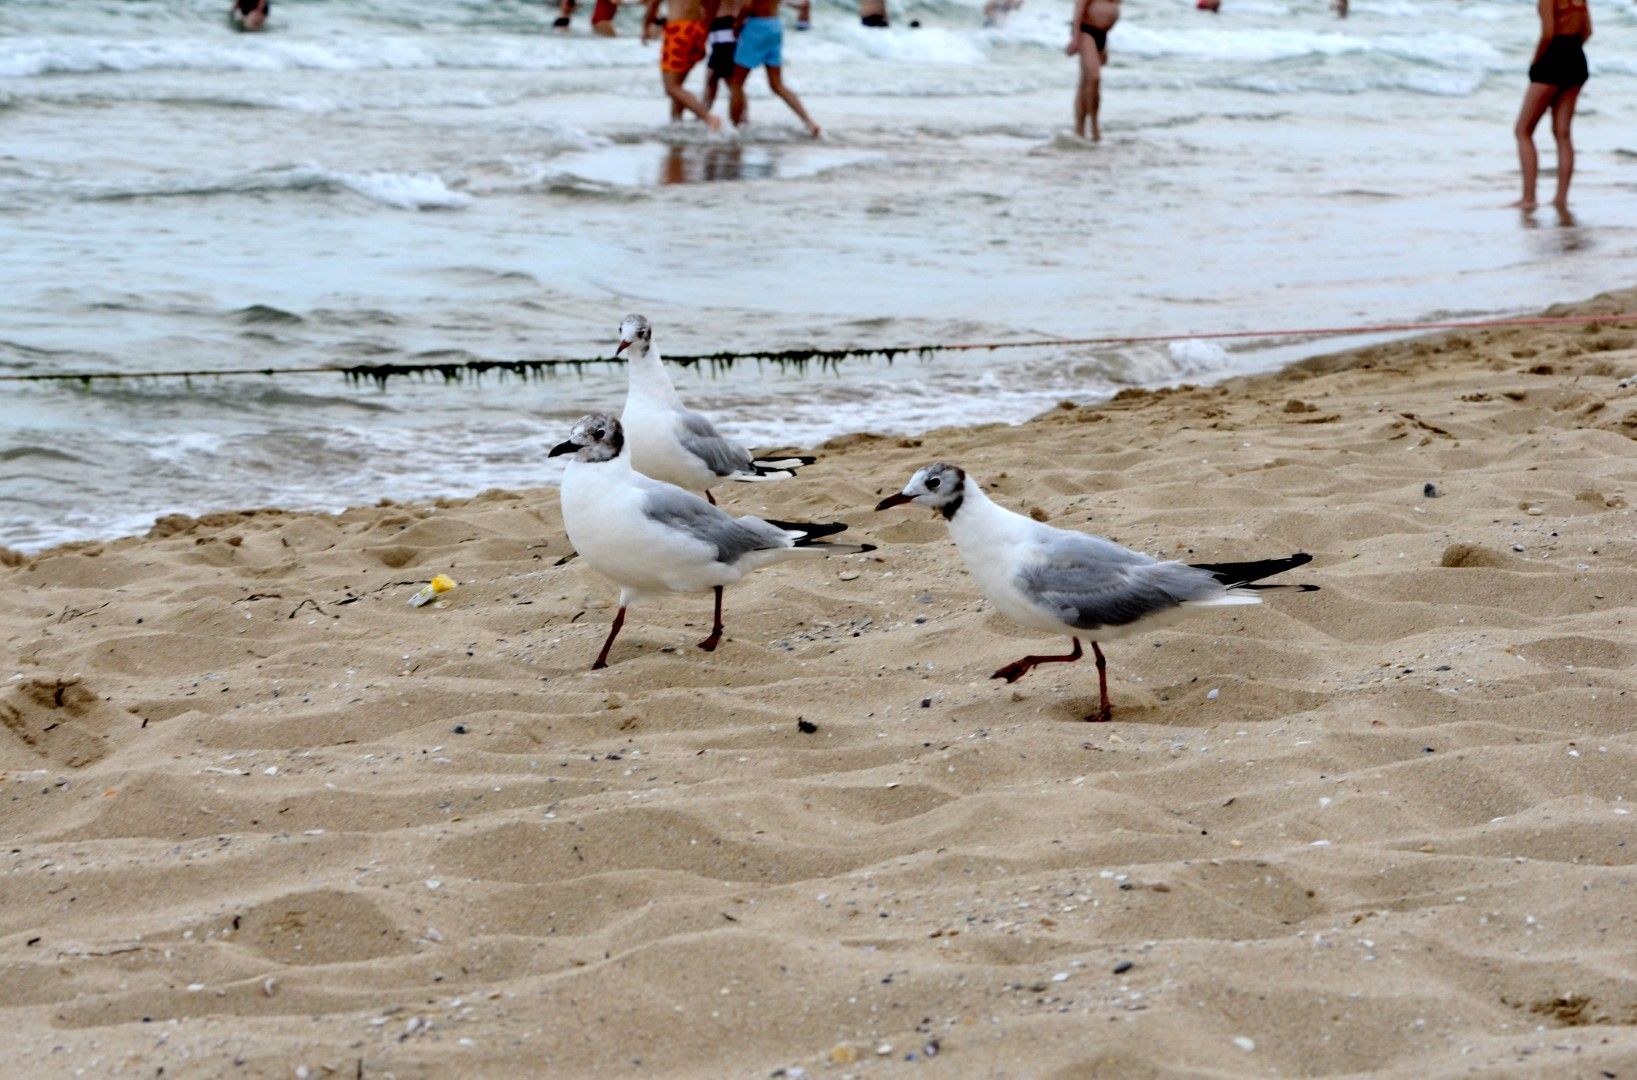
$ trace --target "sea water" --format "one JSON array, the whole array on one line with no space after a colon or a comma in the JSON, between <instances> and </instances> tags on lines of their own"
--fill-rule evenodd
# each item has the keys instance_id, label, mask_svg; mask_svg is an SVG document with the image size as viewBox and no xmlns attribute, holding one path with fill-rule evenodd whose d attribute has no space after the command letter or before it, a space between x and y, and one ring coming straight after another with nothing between
<instances>
[{"instance_id":1,"label":"sea water","mask_svg":"<svg viewBox=\"0 0 1637 1080\"><path fill-rule=\"evenodd\" d=\"M624 9L615 41L549 29L556 10L534 0L276 0L268 33L232 33L217 0L3 0L0 4L0 374L317 366L607 356L624 313L648 314L667 353L1253 330L1520 312L1637 281L1637 17L1631 4L1595 4L1590 83L1581 99L1573 218L1504 209L1517 193L1513 123L1538 22L1527 0L1356 0L1344 21L1316 2L1229 0L1215 17L1182 0L1132 1L1110 39L1101 146L1069 135L1072 86L1065 0L1029 0L1001 27L983 28L978 0L895 3L893 29L862 29L848 4L818 0L812 32L786 34L785 72L827 134L814 144L753 75L750 127L735 141L667 122L653 47L637 41L638 10ZM350 385L337 374L0 387L0 543L25 549L142 529L158 514L265 505L318 508L550 483L559 473L544 455L583 411L619 408L623 369L591 366L540 379ZM948 424L1021 420L1063 399L1094 402L1128 386L1200 381L1273 366L1333 345L1300 337L1226 347L1070 347L857 360L798 369L764 363L676 370L681 393L734 434L761 447L805 445L845 431L917 432ZM1549 123L1538 133L1551 192Z\"/></svg>"}]
</instances>

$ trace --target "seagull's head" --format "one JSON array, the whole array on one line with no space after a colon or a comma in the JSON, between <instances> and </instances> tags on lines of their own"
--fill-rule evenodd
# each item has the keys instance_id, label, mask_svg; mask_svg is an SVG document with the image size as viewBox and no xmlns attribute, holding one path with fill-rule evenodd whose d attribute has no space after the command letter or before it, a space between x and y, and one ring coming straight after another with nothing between
<instances>
[{"instance_id":1,"label":"seagull's head","mask_svg":"<svg viewBox=\"0 0 1637 1080\"><path fill-rule=\"evenodd\" d=\"M609 461L618 457L624 446L624 434L619 420L605 414L588 414L575 423L568 440L554 447L547 456L552 457L567 454L574 454L576 460L591 463Z\"/></svg>"},{"instance_id":2,"label":"seagull's head","mask_svg":"<svg viewBox=\"0 0 1637 1080\"><path fill-rule=\"evenodd\" d=\"M900 492L881 500L875 510L880 511L896 506L913 503L938 510L947 519L952 518L964 499L967 479L964 470L952 464L937 462L919 469Z\"/></svg>"},{"instance_id":3,"label":"seagull's head","mask_svg":"<svg viewBox=\"0 0 1637 1080\"><path fill-rule=\"evenodd\" d=\"M637 354L645 354L651 341L652 331L649 321L641 314L629 314L622 320L619 330L620 339L616 351L616 356L621 354L628 347L635 345Z\"/></svg>"}]
</instances>

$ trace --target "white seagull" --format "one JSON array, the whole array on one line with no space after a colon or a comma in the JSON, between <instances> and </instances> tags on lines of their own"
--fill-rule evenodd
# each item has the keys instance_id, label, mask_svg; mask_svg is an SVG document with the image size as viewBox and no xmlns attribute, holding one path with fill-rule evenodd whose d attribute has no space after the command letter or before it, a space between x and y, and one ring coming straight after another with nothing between
<instances>
[{"instance_id":1,"label":"white seagull","mask_svg":"<svg viewBox=\"0 0 1637 1080\"><path fill-rule=\"evenodd\" d=\"M1194 564L1159 560L1099 537L1052 527L992 503L975 480L957 466L936 462L917 470L903 490L880 501L877 511L912 502L941 512L964 562L980 590L999 611L1027 628L1071 634L1073 650L1065 655L1028 655L996 671L992 677L1014 682L1040 663L1078 661L1082 655L1078 632L1091 637L1102 696L1098 713L1087 720L1109 721L1112 711L1107 688L1106 661L1098 644L1152 629L1200 609L1262 602L1258 591L1283 588L1313 591L1316 585L1262 585L1255 582L1310 562L1312 556L1301 552L1287 558L1238 563Z\"/></svg>"},{"instance_id":2,"label":"white seagull","mask_svg":"<svg viewBox=\"0 0 1637 1080\"><path fill-rule=\"evenodd\" d=\"M815 458L798 456L772 460L756 459L749 449L722 436L706 417L685 408L663 366L659 350L653 345L651 325L645 317L633 313L622 320L616 356L629 349L628 366L629 390L621 420L625 428L633 466L643 474L704 495L709 502L715 502L708 489L724 479L755 482L790 478L796 468L812 463Z\"/></svg>"},{"instance_id":3,"label":"white seagull","mask_svg":"<svg viewBox=\"0 0 1637 1080\"><path fill-rule=\"evenodd\" d=\"M609 650L622 627L627 606L663 593L715 591L713 631L698 646L712 652L722 639L722 589L763 566L794 556L862 553L873 550L875 545L817 543L816 539L846 530L844 523L808 524L766 520L752 516L733 517L691 492L634 471L621 421L594 413L576 422L569 439L552 449L549 456L572 454L559 491L564 524L572 545L590 566L620 586L619 609L592 670L606 667Z\"/></svg>"}]
</instances>

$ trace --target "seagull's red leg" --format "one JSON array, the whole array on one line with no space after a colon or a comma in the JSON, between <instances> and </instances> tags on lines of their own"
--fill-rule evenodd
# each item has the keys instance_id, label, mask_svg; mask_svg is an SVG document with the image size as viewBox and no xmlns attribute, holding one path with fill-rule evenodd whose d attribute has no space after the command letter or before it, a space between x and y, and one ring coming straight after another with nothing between
<instances>
[{"instance_id":1,"label":"seagull's red leg","mask_svg":"<svg viewBox=\"0 0 1637 1080\"><path fill-rule=\"evenodd\" d=\"M714 506L716 502L713 496L707 489L705 492L705 496L710 504Z\"/></svg>"},{"instance_id":2,"label":"seagull's red leg","mask_svg":"<svg viewBox=\"0 0 1637 1080\"><path fill-rule=\"evenodd\" d=\"M626 610L622 605L618 610L609 633L591 670L598 670L606 667L608 654L615 639L622 628Z\"/></svg>"},{"instance_id":3,"label":"seagull's red leg","mask_svg":"<svg viewBox=\"0 0 1637 1080\"><path fill-rule=\"evenodd\" d=\"M1093 641L1093 648L1095 661L1099 676L1100 692L1100 708L1098 714L1094 717L1087 717L1087 721L1106 722L1111 720L1112 710L1108 692L1106 670L1106 660L1097 642Z\"/></svg>"},{"instance_id":4,"label":"seagull's red leg","mask_svg":"<svg viewBox=\"0 0 1637 1080\"><path fill-rule=\"evenodd\" d=\"M708 652L714 650L720 642L724 627L722 620L722 608L723 586L716 586L714 590L715 594L714 620L712 630L709 636L698 644L699 648Z\"/></svg>"},{"instance_id":5,"label":"seagull's red leg","mask_svg":"<svg viewBox=\"0 0 1637 1080\"><path fill-rule=\"evenodd\" d=\"M1069 654L1048 656L1034 655L1026 656L997 670L991 678L1003 678L1009 683L1016 681L1038 664L1052 662L1071 662L1079 660L1083 655L1078 637L1073 637L1073 649Z\"/></svg>"}]
</instances>

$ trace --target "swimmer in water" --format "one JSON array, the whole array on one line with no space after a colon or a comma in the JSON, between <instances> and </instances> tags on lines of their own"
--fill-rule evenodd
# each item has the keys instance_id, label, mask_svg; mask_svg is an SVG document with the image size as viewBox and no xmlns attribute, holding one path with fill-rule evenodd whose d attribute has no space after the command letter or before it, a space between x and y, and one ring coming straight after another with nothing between
<instances>
[{"instance_id":1,"label":"swimmer in water","mask_svg":"<svg viewBox=\"0 0 1637 1080\"><path fill-rule=\"evenodd\" d=\"M1089 120L1091 141L1100 141L1099 113L1101 72L1107 61L1107 35L1120 17L1120 0L1076 0L1071 27L1071 40L1065 50L1066 55L1080 57L1080 77L1075 100L1075 132L1080 137L1085 139Z\"/></svg>"},{"instance_id":2,"label":"swimmer in water","mask_svg":"<svg viewBox=\"0 0 1637 1080\"><path fill-rule=\"evenodd\" d=\"M687 76L698 63L706 58L715 3L701 0L668 0L667 16L663 21L660 67L664 89L671 101L672 122L680 121L684 110L694 113L714 131L720 128L721 122L684 85ZM657 17L661 0L648 0L642 31L642 42L648 43L661 23Z\"/></svg>"},{"instance_id":3,"label":"swimmer in water","mask_svg":"<svg viewBox=\"0 0 1637 1080\"><path fill-rule=\"evenodd\" d=\"M257 31L262 29L270 12L270 0L235 0L230 16L239 29L246 31Z\"/></svg>"},{"instance_id":4,"label":"swimmer in water","mask_svg":"<svg viewBox=\"0 0 1637 1080\"><path fill-rule=\"evenodd\" d=\"M1587 0L1538 0L1542 31L1529 72L1529 82L1515 129L1522 175L1522 197L1514 206L1525 209L1535 208L1538 159L1533 140L1534 129L1549 108L1552 114L1558 166L1554 206L1565 209L1574 166L1571 126L1578 96L1589 75L1583 46L1593 33Z\"/></svg>"},{"instance_id":5,"label":"swimmer in water","mask_svg":"<svg viewBox=\"0 0 1637 1080\"><path fill-rule=\"evenodd\" d=\"M617 0L595 0L591 17L591 27L593 32L600 36L609 37L617 36L615 30L614 19L617 13ZM566 34L570 29L572 16L578 6L576 0L561 0L560 13L553 23L554 28Z\"/></svg>"}]
</instances>

